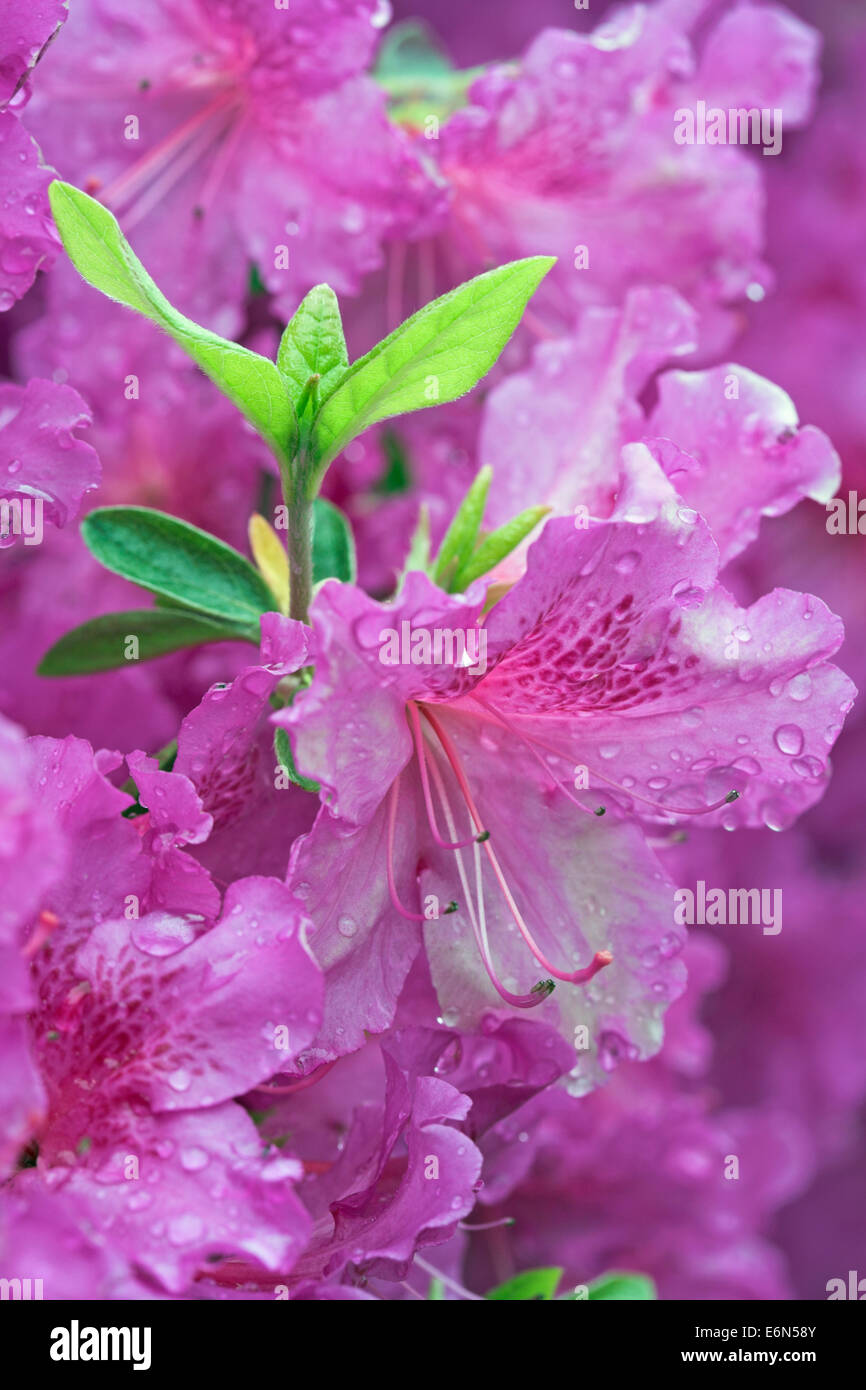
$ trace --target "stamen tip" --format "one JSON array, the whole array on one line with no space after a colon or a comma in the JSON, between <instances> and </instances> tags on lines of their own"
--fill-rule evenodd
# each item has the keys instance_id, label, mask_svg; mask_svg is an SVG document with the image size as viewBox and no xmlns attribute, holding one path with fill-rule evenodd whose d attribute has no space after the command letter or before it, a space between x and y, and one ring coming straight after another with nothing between
<instances>
[{"instance_id":1,"label":"stamen tip","mask_svg":"<svg viewBox=\"0 0 866 1390\"><path fill-rule=\"evenodd\" d=\"M603 817L606 813L606 807L602 805L597 808L594 813L596 817Z\"/></svg>"},{"instance_id":2,"label":"stamen tip","mask_svg":"<svg viewBox=\"0 0 866 1390\"><path fill-rule=\"evenodd\" d=\"M453 900L443 910L443 915L447 915L452 914L458 910L458 903Z\"/></svg>"},{"instance_id":3,"label":"stamen tip","mask_svg":"<svg viewBox=\"0 0 866 1390\"><path fill-rule=\"evenodd\" d=\"M724 798L725 803L728 804L733 802L739 799L740 793L738 790L731 790Z\"/></svg>"},{"instance_id":4,"label":"stamen tip","mask_svg":"<svg viewBox=\"0 0 866 1390\"><path fill-rule=\"evenodd\" d=\"M532 988L531 994L539 994L543 997L548 997L555 990L555 982L551 979L546 979L537 982Z\"/></svg>"},{"instance_id":5,"label":"stamen tip","mask_svg":"<svg viewBox=\"0 0 866 1390\"><path fill-rule=\"evenodd\" d=\"M475 842L480 844L485 842L490 839L491 832L488 830L484 830L475 837Z\"/></svg>"}]
</instances>

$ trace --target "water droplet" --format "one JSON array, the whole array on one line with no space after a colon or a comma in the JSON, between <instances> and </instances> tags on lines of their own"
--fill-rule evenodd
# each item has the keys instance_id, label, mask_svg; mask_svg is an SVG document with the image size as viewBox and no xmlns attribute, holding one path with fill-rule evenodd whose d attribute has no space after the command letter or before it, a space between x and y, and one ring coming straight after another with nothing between
<instances>
[{"instance_id":1,"label":"water droplet","mask_svg":"<svg viewBox=\"0 0 866 1390\"><path fill-rule=\"evenodd\" d=\"M634 571L640 563L640 554L636 551L627 551L614 562L614 567L617 572L621 574L628 574Z\"/></svg>"},{"instance_id":2,"label":"water droplet","mask_svg":"<svg viewBox=\"0 0 866 1390\"><path fill-rule=\"evenodd\" d=\"M811 676L806 672L801 672L790 680L787 687L787 693L791 699L800 702L807 700L811 694L812 686Z\"/></svg>"},{"instance_id":3,"label":"water droplet","mask_svg":"<svg viewBox=\"0 0 866 1390\"><path fill-rule=\"evenodd\" d=\"M209 1156L204 1149L197 1147L192 1147L180 1150L180 1158L181 1166L188 1172L197 1172L206 1167L209 1161Z\"/></svg>"},{"instance_id":4,"label":"water droplet","mask_svg":"<svg viewBox=\"0 0 866 1390\"><path fill-rule=\"evenodd\" d=\"M794 757L801 755L804 744L804 736L800 726L793 724L786 724L778 727L774 734L774 741L779 751L786 755Z\"/></svg>"},{"instance_id":5,"label":"water droplet","mask_svg":"<svg viewBox=\"0 0 866 1390\"><path fill-rule=\"evenodd\" d=\"M189 1089L191 1082L191 1078L188 1072L181 1068L176 1070L169 1075L168 1080L169 1085L175 1092L182 1093Z\"/></svg>"},{"instance_id":6,"label":"water droplet","mask_svg":"<svg viewBox=\"0 0 866 1390\"><path fill-rule=\"evenodd\" d=\"M337 927L339 934L345 938L351 938L358 932L358 924L350 915L342 915L338 920Z\"/></svg>"},{"instance_id":7,"label":"water droplet","mask_svg":"<svg viewBox=\"0 0 866 1390\"><path fill-rule=\"evenodd\" d=\"M391 20L393 11L390 0L376 0L376 5L374 10L370 17L370 22L373 27L379 29L386 27Z\"/></svg>"},{"instance_id":8,"label":"water droplet","mask_svg":"<svg viewBox=\"0 0 866 1390\"><path fill-rule=\"evenodd\" d=\"M202 1220L193 1213L185 1213L170 1220L168 1231L168 1237L171 1244L177 1246L187 1245L194 1241L202 1234L203 1226Z\"/></svg>"},{"instance_id":9,"label":"water droplet","mask_svg":"<svg viewBox=\"0 0 866 1390\"><path fill-rule=\"evenodd\" d=\"M705 591L701 588L692 584L690 580L684 579L675 584L671 591L671 596L680 607L687 609L697 608L703 603L705 596Z\"/></svg>"}]
</instances>

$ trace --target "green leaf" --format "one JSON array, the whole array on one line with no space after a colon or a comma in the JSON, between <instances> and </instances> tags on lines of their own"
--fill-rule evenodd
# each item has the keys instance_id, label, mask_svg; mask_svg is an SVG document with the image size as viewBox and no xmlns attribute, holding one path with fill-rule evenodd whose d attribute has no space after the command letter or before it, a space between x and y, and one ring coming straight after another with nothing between
<instances>
[{"instance_id":1,"label":"green leaf","mask_svg":"<svg viewBox=\"0 0 866 1390\"><path fill-rule=\"evenodd\" d=\"M333 576L344 582L354 582L356 575L356 558L354 540L348 520L338 508L323 498L317 497L313 504L313 584Z\"/></svg>"},{"instance_id":2,"label":"green leaf","mask_svg":"<svg viewBox=\"0 0 866 1390\"><path fill-rule=\"evenodd\" d=\"M510 263L481 275L422 308L352 366L320 410L315 427L316 454L322 470L351 439L379 420L454 400L472 388L494 364L517 325L531 295L554 263L553 258L538 256Z\"/></svg>"},{"instance_id":3,"label":"green leaf","mask_svg":"<svg viewBox=\"0 0 866 1390\"><path fill-rule=\"evenodd\" d=\"M589 1299L597 1301L651 1301L656 1299L656 1290L652 1279L644 1275L630 1272L609 1271L589 1285Z\"/></svg>"},{"instance_id":4,"label":"green leaf","mask_svg":"<svg viewBox=\"0 0 866 1390\"><path fill-rule=\"evenodd\" d=\"M433 576L437 584L447 590L456 572L469 559L477 540L481 525L492 478L492 469L486 464L478 473L470 486L448 529L438 552Z\"/></svg>"},{"instance_id":5,"label":"green leaf","mask_svg":"<svg viewBox=\"0 0 866 1390\"><path fill-rule=\"evenodd\" d=\"M122 303L162 327L237 406L278 456L284 459L291 455L298 428L283 378L274 362L203 328L174 309L145 270L127 242L114 216L101 204L74 186L55 179L48 188L54 219L67 253L83 278L107 296Z\"/></svg>"},{"instance_id":6,"label":"green leaf","mask_svg":"<svg viewBox=\"0 0 866 1390\"><path fill-rule=\"evenodd\" d=\"M65 634L47 652L37 668L38 674L45 676L63 676L94 673L134 665L136 660L145 661L185 648L212 642L244 639L245 633L188 611L155 609L110 613L91 620ZM138 657L130 659L126 656L127 640L131 635L138 639Z\"/></svg>"},{"instance_id":7,"label":"green leaf","mask_svg":"<svg viewBox=\"0 0 866 1390\"><path fill-rule=\"evenodd\" d=\"M462 564L453 581L452 592L461 592L473 581L489 572L521 543L551 510L545 506L536 506L526 510L486 537L471 556Z\"/></svg>"},{"instance_id":8,"label":"green leaf","mask_svg":"<svg viewBox=\"0 0 866 1390\"><path fill-rule=\"evenodd\" d=\"M112 506L92 511L81 523L81 533L88 548L105 567L160 597L169 612L181 605L239 629L253 642L259 641L259 616L274 609L274 599L259 572L240 553L202 530L165 513L141 507Z\"/></svg>"},{"instance_id":9,"label":"green leaf","mask_svg":"<svg viewBox=\"0 0 866 1390\"><path fill-rule=\"evenodd\" d=\"M277 366L289 387L292 398L296 403L311 376L319 376L319 400L325 400L348 369L348 357L338 301L334 292L327 284L319 284L308 293L284 331L277 357Z\"/></svg>"},{"instance_id":10,"label":"green leaf","mask_svg":"<svg viewBox=\"0 0 866 1390\"><path fill-rule=\"evenodd\" d=\"M295 763L288 734L285 729L278 727L275 732L274 743L274 748L277 761L291 781L307 792L318 793L320 789L319 784L314 780L304 777L298 770Z\"/></svg>"},{"instance_id":11,"label":"green leaf","mask_svg":"<svg viewBox=\"0 0 866 1390\"><path fill-rule=\"evenodd\" d=\"M492 1289L485 1296L488 1300L509 1301L549 1301L553 1299L563 1271L560 1267L548 1267L525 1271Z\"/></svg>"}]
</instances>

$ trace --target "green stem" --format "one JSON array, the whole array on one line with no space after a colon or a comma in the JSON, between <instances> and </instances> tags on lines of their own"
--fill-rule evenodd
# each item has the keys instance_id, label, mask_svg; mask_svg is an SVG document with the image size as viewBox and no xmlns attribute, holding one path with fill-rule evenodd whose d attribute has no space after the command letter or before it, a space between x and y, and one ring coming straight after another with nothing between
<instances>
[{"instance_id":1,"label":"green stem","mask_svg":"<svg viewBox=\"0 0 866 1390\"><path fill-rule=\"evenodd\" d=\"M312 594L313 570L312 563L313 503L306 497L304 487L293 488L292 500L287 499L288 513L288 527L287 538L290 580L290 617L309 623L309 610Z\"/></svg>"},{"instance_id":2,"label":"green stem","mask_svg":"<svg viewBox=\"0 0 866 1390\"><path fill-rule=\"evenodd\" d=\"M314 421L319 405L319 374L311 374L294 408L300 429L293 458L279 460L283 494L288 516L287 545L290 585L290 617L308 623L313 581L313 499L318 488L312 484L311 425L302 419L307 410Z\"/></svg>"}]
</instances>

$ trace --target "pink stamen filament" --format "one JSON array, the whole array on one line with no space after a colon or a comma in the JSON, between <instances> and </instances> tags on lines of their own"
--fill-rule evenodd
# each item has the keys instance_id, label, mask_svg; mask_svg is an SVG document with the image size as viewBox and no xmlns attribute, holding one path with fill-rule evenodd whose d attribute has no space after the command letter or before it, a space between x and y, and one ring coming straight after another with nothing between
<instances>
[{"instance_id":1,"label":"pink stamen filament","mask_svg":"<svg viewBox=\"0 0 866 1390\"><path fill-rule=\"evenodd\" d=\"M34 957L60 924L60 920L52 911L42 910L39 915L36 925L27 942L21 950L21 954L26 960Z\"/></svg>"},{"instance_id":2,"label":"pink stamen filament","mask_svg":"<svg viewBox=\"0 0 866 1390\"><path fill-rule=\"evenodd\" d=\"M543 759L531 740L511 723L501 712L475 693L474 697L475 701L492 714L502 723L505 728L521 741L543 769L554 784L567 798L583 812L590 815L596 815L593 811L582 803L565 785L562 779L558 777L548 763Z\"/></svg>"},{"instance_id":3,"label":"pink stamen filament","mask_svg":"<svg viewBox=\"0 0 866 1390\"><path fill-rule=\"evenodd\" d=\"M151 168L163 168L210 117L217 111L228 105L233 98L233 93L222 91L217 97L189 118L116 178L104 191L104 201L108 204L121 197L128 186L138 187L146 180Z\"/></svg>"},{"instance_id":4,"label":"pink stamen filament","mask_svg":"<svg viewBox=\"0 0 866 1390\"><path fill-rule=\"evenodd\" d=\"M517 995L508 990L498 977L491 956L483 914L483 894L477 843L475 843L476 879L479 890L479 914L477 915L470 890L461 850L455 851L458 872L479 954L492 985L503 1000L514 1007L526 1009L537 1007L549 995L549 990L538 988L524 995ZM442 776L435 759L431 759L430 766L442 804L449 831L453 836L456 832L452 811Z\"/></svg>"},{"instance_id":5,"label":"pink stamen filament","mask_svg":"<svg viewBox=\"0 0 866 1390\"><path fill-rule=\"evenodd\" d=\"M196 113L121 174L104 190L101 201L108 207L116 208L145 187L152 173L159 174L166 172L196 140L203 128L213 116L226 110L238 102L238 95L234 90L220 92L217 97Z\"/></svg>"},{"instance_id":6,"label":"pink stamen filament","mask_svg":"<svg viewBox=\"0 0 866 1390\"><path fill-rule=\"evenodd\" d=\"M402 774L398 773L391 786L389 805L387 835L387 877L389 892L392 904L397 912L407 920L419 922L423 922L427 920L422 914L412 912L405 908L401 902L397 890L394 871L394 837L399 796L400 783Z\"/></svg>"},{"instance_id":7,"label":"pink stamen filament","mask_svg":"<svg viewBox=\"0 0 866 1390\"><path fill-rule=\"evenodd\" d=\"M429 827L435 842L442 848L453 850L468 848L477 838L474 834L461 841L450 842L443 839L439 831L431 795L425 749L425 742L415 701L409 701L407 706L412 724L414 744L418 763Z\"/></svg>"},{"instance_id":8,"label":"pink stamen filament","mask_svg":"<svg viewBox=\"0 0 866 1390\"><path fill-rule=\"evenodd\" d=\"M739 797L739 792L730 791L711 805L696 809L680 808L655 801L625 787L587 765L587 772L630 799L637 800L657 810L675 815L690 816L700 816L712 813ZM503 725L520 738L531 748L533 744L566 762L567 758L560 749L555 748L533 735L531 741L510 723L502 713L486 700L479 698L476 693L475 700L504 724ZM552 778L556 775L543 760L539 759L547 769Z\"/></svg>"},{"instance_id":9,"label":"pink stamen filament","mask_svg":"<svg viewBox=\"0 0 866 1390\"><path fill-rule=\"evenodd\" d=\"M597 952L588 966L579 970L568 972L553 966L535 940L514 899L489 840L484 840L483 846L499 886L513 919L532 953L545 970L556 978L568 983L586 983L613 961L609 951ZM479 832L483 834L483 826L459 759L449 737L436 717L427 706L423 706L423 711L434 730L452 769L471 816Z\"/></svg>"}]
</instances>

